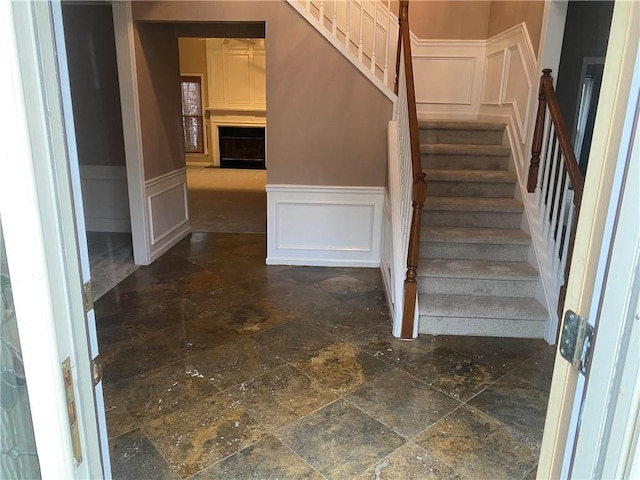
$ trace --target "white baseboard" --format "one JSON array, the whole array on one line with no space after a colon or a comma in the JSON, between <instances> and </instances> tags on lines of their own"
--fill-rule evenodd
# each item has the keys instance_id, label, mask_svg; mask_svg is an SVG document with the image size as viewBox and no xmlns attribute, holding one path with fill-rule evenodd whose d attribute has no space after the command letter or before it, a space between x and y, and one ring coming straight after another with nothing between
<instances>
[{"instance_id":1,"label":"white baseboard","mask_svg":"<svg viewBox=\"0 0 640 480\"><path fill-rule=\"evenodd\" d=\"M128 197L126 168L122 166L111 166L81 165L80 169L86 230L92 232L131 232L131 226Z\"/></svg>"},{"instance_id":2,"label":"white baseboard","mask_svg":"<svg viewBox=\"0 0 640 480\"><path fill-rule=\"evenodd\" d=\"M267 185L267 265L345 266L364 267L380 267L381 236L384 196L384 187L332 187L301 185Z\"/></svg>"},{"instance_id":3,"label":"white baseboard","mask_svg":"<svg viewBox=\"0 0 640 480\"><path fill-rule=\"evenodd\" d=\"M186 168L182 168L145 182L145 194L148 223L148 228L151 250L151 261L156 259L188 234L191 230L188 213L188 205L186 175Z\"/></svg>"}]
</instances>

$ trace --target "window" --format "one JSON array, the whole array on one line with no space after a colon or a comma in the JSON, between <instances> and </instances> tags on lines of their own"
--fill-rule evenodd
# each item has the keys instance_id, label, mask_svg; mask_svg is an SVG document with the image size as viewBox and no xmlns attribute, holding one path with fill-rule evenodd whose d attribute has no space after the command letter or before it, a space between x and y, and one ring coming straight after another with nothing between
<instances>
[{"instance_id":1,"label":"window","mask_svg":"<svg viewBox=\"0 0 640 480\"><path fill-rule=\"evenodd\" d=\"M201 78L194 76L181 76L181 82L182 104L182 118L184 138L185 153L205 153L204 142L204 127L202 106L201 83Z\"/></svg>"}]
</instances>

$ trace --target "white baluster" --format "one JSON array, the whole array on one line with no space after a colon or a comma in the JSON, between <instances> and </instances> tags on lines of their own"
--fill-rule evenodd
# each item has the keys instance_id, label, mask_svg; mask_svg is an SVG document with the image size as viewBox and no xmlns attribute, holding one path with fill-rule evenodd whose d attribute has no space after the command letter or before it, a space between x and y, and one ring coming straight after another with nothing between
<instances>
[{"instance_id":1,"label":"white baluster","mask_svg":"<svg viewBox=\"0 0 640 480\"><path fill-rule=\"evenodd\" d=\"M320 24L323 28L325 23L324 4L324 0L320 0L319 9L319 18Z\"/></svg>"},{"instance_id":2,"label":"white baluster","mask_svg":"<svg viewBox=\"0 0 640 480\"><path fill-rule=\"evenodd\" d=\"M565 170L563 156L561 153L559 162L558 173L555 179L555 190L553 194L552 202L553 208L552 206L551 222L549 234L548 254L551 255L555 247L555 243L557 240L558 233L556 229L558 222L558 218L561 201L562 178L564 178Z\"/></svg>"},{"instance_id":3,"label":"white baluster","mask_svg":"<svg viewBox=\"0 0 640 480\"><path fill-rule=\"evenodd\" d=\"M346 17L345 38L345 45L350 52L350 26L351 22L350 15L350 9L351 1L353 0L347 0L346 7Z\"/></svg>"},{"instance_id":4,"label":"white baluster","mask_svg":"<svg viewBox=\"0 0 640 480\"><path fill-rule=\"evenodd\" d=\"M550 119L550 115L545 115L545 122L543 126L543 140L540 152L540 161L538 169L538 173L535 192L535 202L538 206L540 202L544 168L547 158L547 153L549 146L551 138L551 130L552 124Z\"/></svg>"},{"instance_id":5,"label":"white baluster","mask_svg":"<svg viewBox=\"0 0 640 480\"><path fill-rule=\"evenodd\" d=\"M545 155L545 165L542 180L542 188L539 205L538 204L539 212L539 220L542 224L544 220L544 212L547 200L547 194L549 186L550 172L549 172L552 162L552 160L555 155L555 150L557 147L557 141L555 135L555 131L552 124L550 140L550 144Z\"/></svg>"},{"instance_id":6,"label":"white baluster","mask_svg":"<svg viewBox=\"0 0 640 480\"><path fill-rule=\"evenodd\" d=\"M309 0L305 0L306 8L309 13L311 9L311 1Z\"/></svg>"},{"instance_id":7,"label":"white baluster","mask_svg":"<svg viewBox=\"0 0 640 480\"><path fill-rule=\"evenodd\" d=\"M333 5L333 10L332 29L332 33L335 37L337 33L337 9L338 5L337 0L334 0Z\"/></svg>"},{"instance_id":8,"label":"white baluster","mask_svg":"<svg viewBox=\"0 0 640 480\"><path fill-rule=\"evenodd\" d=\"M575 212L575 207L573 203L574 191L570 189L567 196L567 203L570 205L569 210L569 215L567 221L567 227L566 232L564 236L563 243L563 250L559 268L558 273L558 278L561 280L560 285L564 284L566 280L564 277L568 254L569 244L573 227L573 219Z\"/></svg>"},{"instance_id":9,"label":"white baluster","mask_svg":"<svg viewBox=\"0 0 640 480\"><path fill-rule=\"evenodd\" d=\"M388 80L388 69L389 49L390 27L391 14L390 5L390 0L387 0L387 12L386 10L387 17L387 21L385 43L385 55L383 75L383 83L387 86Z\"/></svg>"},{"instance_id":10,"label":"white baluster","mask_svg":"<svg viewBox=\"0 0 640 480\"><path fill-rule=\"evenodd\" d=\"M359 31L359 36L358 57L359 61L362 61L363 55L363 31L364 9L364 1L366 0L360 0L360 8Z\"/></svg>"},{"instance_id":11,"label":"white baluster","mask_svg":"<svg viewBox=\"0 0 640 480\"><path fill-rule=\"evenodd\" d=\"M554 180L557 176L558 165L561 160L561 154L558 142L556 142L552 164L547 192L545 199L545 205L543 221L544 228L543 232L543 236L548 240L550 233L550 215L552 207L552 193L555 186Z\"/></svg>"},{"instance_id":12,"label":"white baluster","mask_svg":"<svg viewBox=\"0 0 640 480\"><path fill-rule=\"evenodd\" d=\"M378 15L378 0L373 0L374 10L373 23L372 42L372 46L371 67L371 71L375 76L376 70L376 40L378 27L378 23L377 19Z\"/></svg>"},{"instance_id":13,"label":"white baluster","mask_svg":"<svg viewBox=\"0 0 640 480\"><path fill-rule=\"evenodd\" d=\"M566 228L567 206L567 200L569 185L569 178L568 173L565 173L563 194L561 200L561 207L557 229L558 231L556 238L555 245L552 257L553 261L552 272L557 273L557 270L560 264L560 251L564 236L564 229Z\"/></svg>"}]
</instances>

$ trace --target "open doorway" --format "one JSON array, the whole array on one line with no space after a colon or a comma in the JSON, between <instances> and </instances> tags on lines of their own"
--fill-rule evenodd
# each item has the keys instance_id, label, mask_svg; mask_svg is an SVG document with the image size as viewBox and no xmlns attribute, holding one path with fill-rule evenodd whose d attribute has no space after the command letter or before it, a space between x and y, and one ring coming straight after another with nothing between
<instances>
[{"instance_id":1,"label":"open doorway","mask_svg":"<svg viewBox=\"0 0 640 480\"><path fill-rule=\"evenodd\" d=\"M133 256L130 213L121 108L112 8L110 4L101 2L87 3L65 2L62 7L77 145L88 248L90 260L93 299L97 299L125 278L136 269Z\"/></svg>"},{"instance_id":2,"label":"open doorway","mask_svg":"<svg viewBox=\"0 0 640 480\"><path fill-rule=\"evenodd\" d=\"M266 171L268 167L266 155L266 86L264 25L248 24L244 28L234 25L234 32L220 32L215 36L209 36L226 27L217 23L207 36L181 36L190 33L186 25L177 25L181 82L183 126L185 145L185 163L187 167L187 187L191 227L193 232L249 233L266 234Z\"/></svg>"}]
</instances>

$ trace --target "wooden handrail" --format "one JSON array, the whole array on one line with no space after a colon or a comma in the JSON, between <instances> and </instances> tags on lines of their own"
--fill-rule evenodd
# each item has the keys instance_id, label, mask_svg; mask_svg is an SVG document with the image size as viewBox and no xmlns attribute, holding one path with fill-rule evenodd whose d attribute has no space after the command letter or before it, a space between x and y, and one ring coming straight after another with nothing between
<instances>
[{"instance_id":1,"label":"wooden handrail","mask_svg":"<svg viewBox=\"0 0 640 480\"><path fill-rule=\"evenodd\" d=\"M419 257L420 232L422 211L426 198L426 188L425 175L422 171L420 155L420 148L412 60L408 10L409 0L401 0L399 12L399 35L396 71L396 94L398 90L398 80L400 69L400 62L404 63L406 81L407 85L407 105L408 111L410 146L413 180L412 195L412 214L411 225L409 234L406 277L404 281L404 298L401 333L401 339L412 339L413 337L416 302L418 289L416 280ZM403 49L404 55L401 59L401 49Z\"/></svg>"},{"instance_id":2,"label":"wooden handrail","mask_svg":"<svg viewBox=\"0 0 640 480\"><path fill-rule=\"evenodd\" d=\"M551 121L554 127L557 140L562 154L562 158L574 193L573 202L575 209L568 246L567 258L564 275L565 282L560 289L558 305L558 316L562 319L567 282L570 271L573 249L575 241L576 228L583 194L584 179L575 156L571 140L564 121L553 85L553 79L551 75L551 69L544 69L540 82L538 108L532 146L532 152L527 187L529 192L533 193L537 187L540 164L540 157L544 133L545 115L548 108Z\"/></svg>"}]
</instances>

